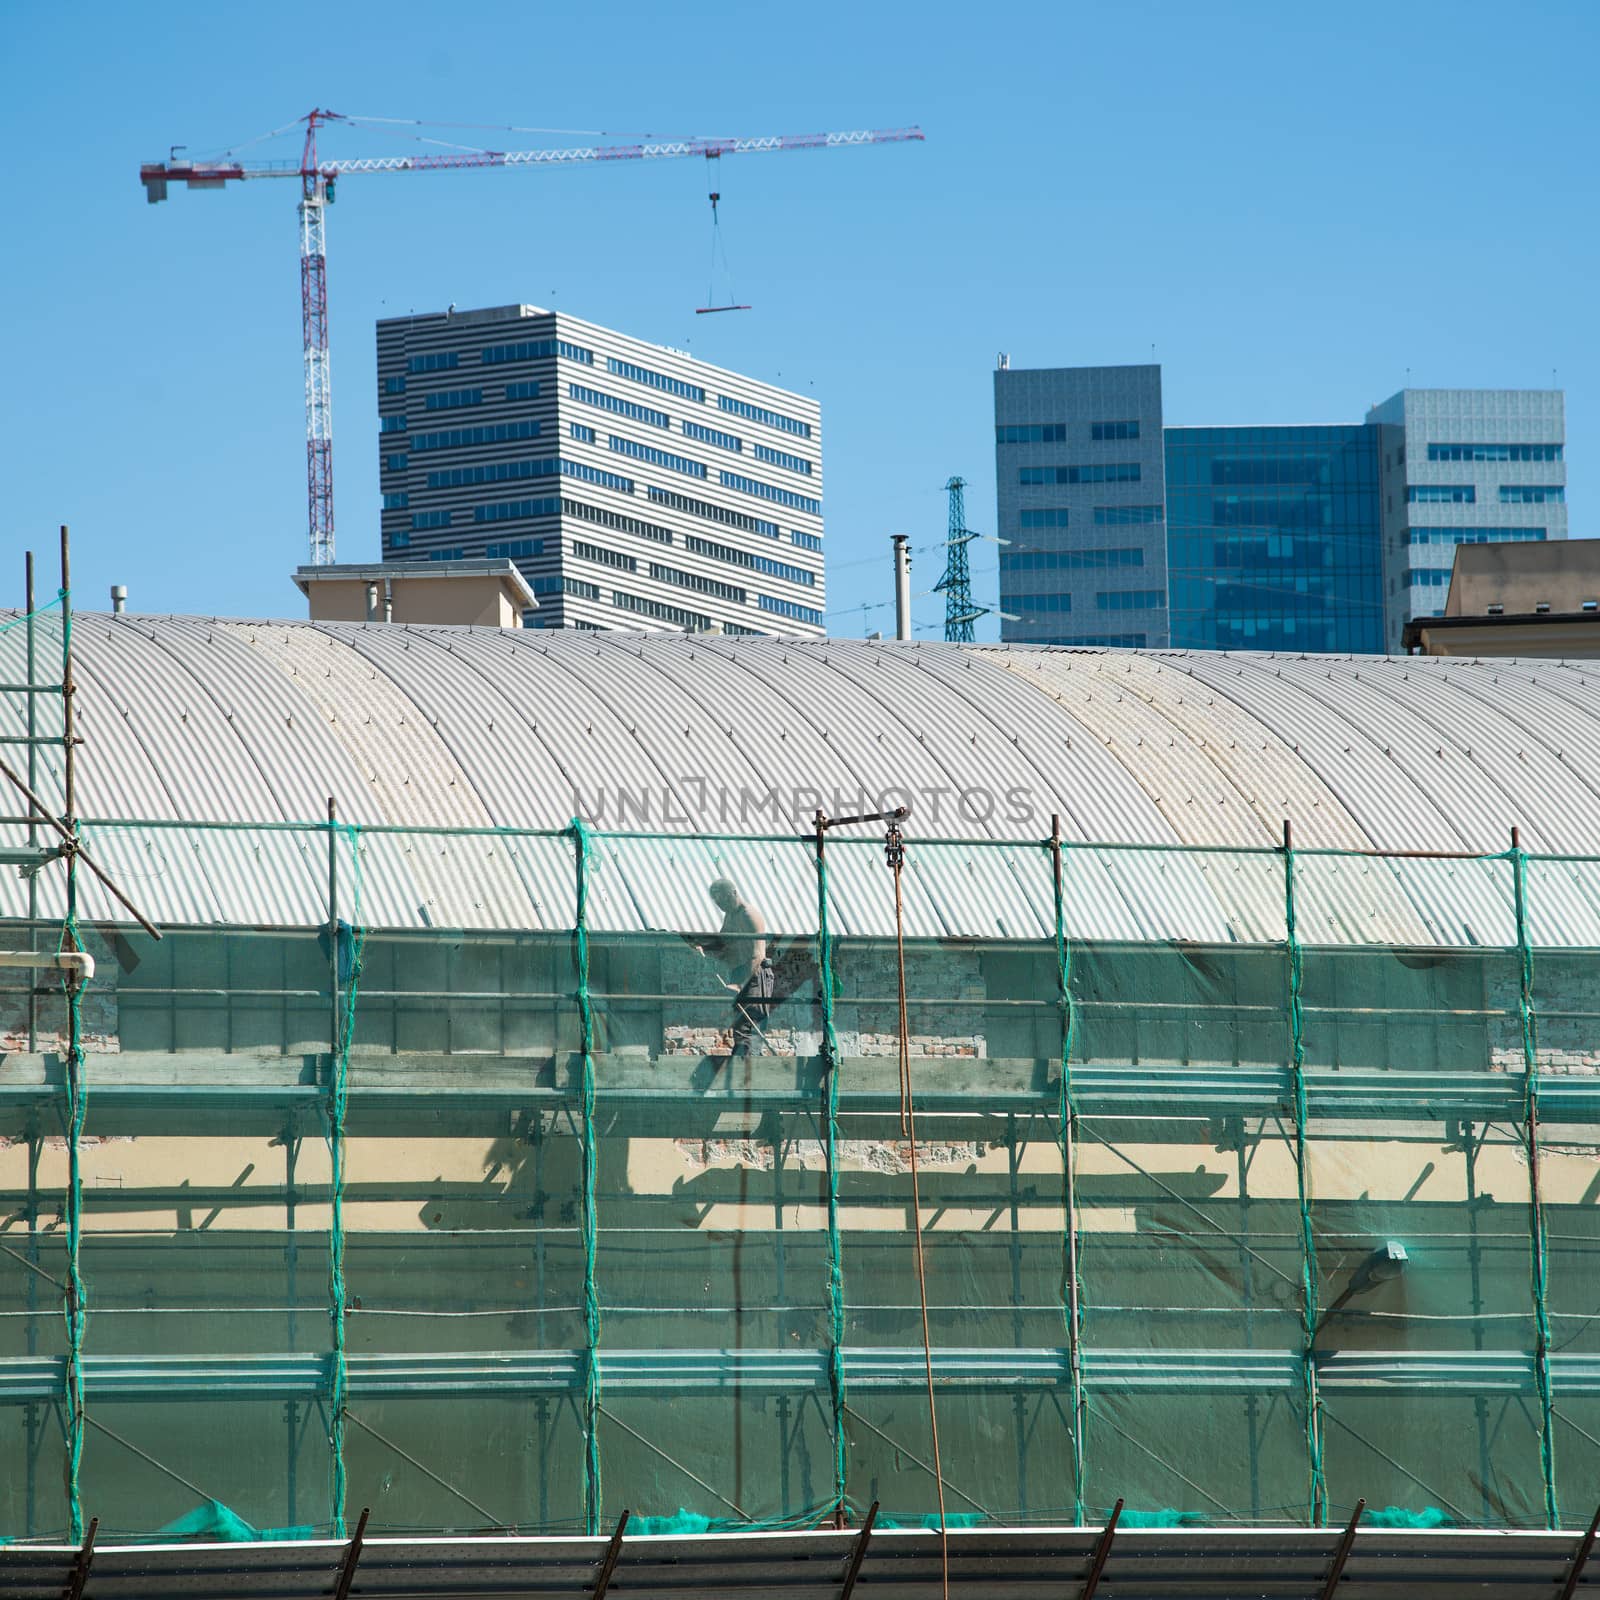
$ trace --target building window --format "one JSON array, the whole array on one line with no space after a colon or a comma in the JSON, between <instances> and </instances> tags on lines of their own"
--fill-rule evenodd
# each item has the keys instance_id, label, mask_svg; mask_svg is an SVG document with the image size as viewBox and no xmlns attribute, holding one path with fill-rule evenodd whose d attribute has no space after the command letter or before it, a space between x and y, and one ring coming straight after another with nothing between
<instances>
[{"instance_id":1,"label":"building window","mask_svg":"<svg viewBox=\"0 0 1600 1600\"><path fill-rule=\"evenodd\" d=\"M383 384L383 392L387 395L397 395L406 393L406 379L404 375L385 377Z\"/></svg>"},{"instance_id":2,"label":"building window","mask_svg":"<svg viewBox=\"0 0 1600 1600\"><path fill-rule=\"evenodd\" d=\"M1020 482L1024 485L1111 483L1120 482L1138 482L1141 478L1141 463L1129 462L1051 467L1035 466L1020 468Z\"/></svg>"},{"instance_id":3,"label":"building window","mask_svg":"<svg viewBox=\"0 0 1600 1600\"><path fill-rule=\"evenodd\" d=\"M1472 529L1431 528L1427 529L1406 529L1402 537L1402 544L1408 546L1441 545L1451 546L1467 543L1511 542L1537 542L1547 539L1547 529L1542 527L1523 528L1501 527L1485 527Z\"/></svg>"},{"instance_id":4,"label":"building window","mask_svg":"<svg viewBox=\"0 0 1600 1600\"><path fill-rule=\"evenodd\" d=\"M569 425L570 434L573 439L581 442L593 444L595 440L595 433L593 427L580 423L574 422Z\"/></svg>"},{"instance_id":5,"label":"building window","mask_svg":"<svg viewBox=\"0 0 1600 1600\"><path fill-rule=\"evenodd\" d=\"M684 435L735 453L743 453L743 441L735 435L690 421L683 421L680 425Z\"/></svg>"},{"instance_id":6,"label":"building window","mask_svg":"<svg viewBox=\"0 0 1600 1600\"><path fill-rule=\"evenodd\" d=\"M504 389L504 397L506 401L522 401L540 398L540 385L538 381L507 382Z\"/></svg>"},{"instance_id":7,"label":"building window","mask_svg":"<svg viewBox=\"0 0 1600 1600\"><path fill-rule=\"evenodd\" d=\"M418 435L411 440L410 449L414 452L463 447L540 437L541 425L538 420L525 419L518 421L448 430Z\"/></svg>"},{"instance_id":8,"label":"building window","mask_svg":"<svg viewBox=\"0 0 1600 1600\"><path fill-rule=\"evenodd\" d=\"M459 356L457 352L434 352L411 357L408 362L408 372L413 375L456 369L459 363Z\"/></svg>"},{"instance_id":9,"label":"building window","mask_svg":"<svg viewBox=\"0 0 1600 1600\"><path fill-rule=\"evenodd\" d=\"M1563 460L1563 446L1559 444L1447 444L1429 443L1428 448L1428 461L1469 462L1520 461L1527 462L1554 462Z\"/></svg>"},{"instance_id":10,"label":"building window","mask_svg":"<svg viewBox=\"0 0 1600 1600\"><path fill-rule=\"evenodd\" d=\"M998 444L1065 443L1067 438L1067 425L1062 423L996 425L996 440Z\"/></svg>"},{"instance_id":11,"label":"building window","mask_svg":"<svg viewBox=\"0 0 1600 1600\"><path fill-rule=\"evenodd\" d=\"M692 498L673 491L648 485L645 492L651 501L721 524L776 539L780 536L777 524Z\"/></svg>"},{"instance_id":12,"label":"building window","mask_svg":"<svg viewBox=\"0 0 1600 1600\"><path fill-rule=\"evenodd\" d=\"M812 476L813 468L810 462L790 453L773 449L758 443L754 447L754 452L758 460L807 476Z\"/></svg>"},{"instance_id":13,"label":"building window","mask_svg":"<svg viewBox=\"0 0 1600 1600\"><path fill-rule=\"evenodd\" d=\"M1145 551L1129 546L1058 550L1027 550L1001 549L999 567L1002 572L1045 570L1099 570L1112 568L1143 567L1145 563Z\"/></svg>"},{"instance_id":14,"label":"building window","mask_svg":"<svg viewBox=\"0 0 1600 1600\"><path fill-rule=\"evenodd\" d=\"M1063 645L1090 648L1127 648L1146 649L1148 634L1141 632L1137 633L1093 634L1061 637L1057 642Z\"/></svg>"},{"instance_id":15,"label":"building window","mask_svg":"<svg viewBox=\"0 0 1600 1600\"><path fill-rule=\"evenodd\" d=\"M482 351L480 357L482 364L499 364L558 356L587 365L593 365L594 357L592 351L554 338L488 347Z\"/></svg>"},{"instance_id":16,"label":"building window","mask_svg":"<svg viewBox=\"0 0 1600 1600\"><path fill-rule=\"evenodd\" d=\"M1044 509L1022 510L1020 514L1020 526L1024 529L1065 528L1069 526L1069 508L1046 508Z\"/></svg>"},{"instance_id":17,"label":"building window","mask_svg":"<svg viewBox=\"0 0 1600 1600\"><path fill-rule=\"evenodd\" d=\"M425 409L429 411L453 409L481 404L483 399L483 390L479 388L435 392L425 396Z\"/></svg>"},{"instance_id":18,"label":"building window","mask_svg":"<svg viewBox=\"0 0 1600 1600\"><path fill-rule=\"evenodd\" d=\"M632 556L581 540L572 540L572 554L577 558L605 565L632 573L637 570L637 563Z\"/></svg>"},{"instance_id":19,"label":"building window","mask_svg":"<svg viewBox=\"0 0 1600 1600\"><path fill-rule=\"evenodd\" d=\"M1452 568L1413 568L1404 573L1403 582L1405 587L1448 587L1452 572Z\"/></svg>"},{"instance_id":20,"label":"building window","mask_svg":"<svg viewBox=\"0 0 1600 1600\"><path fill-rule=\"evenodd\" d=\"M1500 485L1498 492L1500 504L1565 504L1565 486Z\"/></svg>"},{"instance_id":21,"label":"building window","mask_svg":"<svg viewBox=\"0 0 1600 1600\"><path fill-rule=\"evenodd\" d=\"M531 579L531 586L536 596L548 596L563 594L585 599L598 601L602 595L599 586L586 580L566 576L546 575Z\"/></svg>"},{"instance_id":22,"label":"building window","mask_svg":"<svg viewBox=\"0 0 1600 1600\"><path fill-rule=\"evenodd\" d=\"M817 516L821 515L820 499L805 496L737 474L723 470L719 472L720 481L725 486Z\"/></svg>"},{"instance_id":23,"label":"building window","mask_svg":"<svg viewBox=\"0 0 1600 1600\"><path fill-rule=\"evenodd\" d=\"M478 505L473 508L474 522L481 524L509 520L558 515L562 504L558 498L548 497Z\"/></svg>"},{"instance_id":24,"label":"building window","mask_svg":"<svg viewBox=\"0 0 1600 1600\"><path fill-rule=\"evenodd\" d=\"M400 531L388 535L388 541L391 548L396 549L410 548L411 540L409 532Z\"/></svg>"},{"instance_id":25,"label":"building window","mask_svg":"<svg viewBox=\"0 0 1600 1600\"><path fill-rule=\"evenodd\" d=\"M1412 485L1407 488L1407 503L1437 504L1441 503L1476 504L1476 488L1472 485Z\"/></svg>"},{"instance_id":26,"label":"building window","mask_svg":"<svg viewBox=\"0 0 1600 1600\"><path fill-rule=\"evenodd\" d=\"M823 615L820 610L775 597L762 594L757 596L758 606L764 611L819 628L823 622Z\"/></svg>"},{"instance_id":27,"label":"building window","mask_svg":"<svg viewBox=\"0 0 1600 1600\"><path fill-rule=\"evenodd\" d=\"M1140 525L1160 523L1163 519L1163 508L1159 505L1134 505L1130 506L1098 506L1094 508L1093 518L1095 525L1106 526Z\"/></svg>"},{"instance_id":28,"label":"building window","mask_svg":"<svg viewBox=\"0 0 1600 1600\"><path fill-rule=\"evenodd\" d=\"M1140 425L1138 420L1095 422L1091 424L1091 440L1096 441L1112 441L1137 440L1140 436Z\"/></svg>"},{"instance_id":29,"label":"building window","mask_svg":"<svg viewBox=\"0 0 1600 1600\"><path fill-rule=\"evenodd\" d=\"M673 534L669 529L626 514L616 512L564 498L560 503L561 510L565 514L666 545L673 544Z\"/></svg>"},{"instance_id":30,"label":"building window","mask_svg":"<svg viewBox=\"0 0 1600 1600\"><path fill-rule=\"evenodd\" d=\"M408 455L404 453L386 455L383 466L386 471L403 472L408 469Z\"/></svg>"},{"instance_id":31,"label":"building window","mask_svg":"<svg viewBox=\"0 0 1600 1600\"><path fill-rule=\"evenodd\" d=\"M384 511L408 509L409 504L409 495L407 491L385 493L382 498L382 507Z\"/></svg>"},{"instance_id":32,"label":"building window","mask_svg":"<svg viewBox=\"0 0 1600 1600\"><path fill-rule=\"evenodd\" d=\"M613 374L697 402L705 402L705 390L701 387L616 358L607 358L607 370Z\"/></svg>"},{"instance_id":33,"label":"building window","mask_svg":"<svg viewBox=\"0 0 1600 1600\"><path fill-rule=\"evenodd\" d=\"M427 558L431 561L457 561L464 559L464 552L462 547L448 547L430 551Z\"/></svg>"},{"instance_id":34,"label":"building window","mask_svg":"<svg viewBox=\"0 0 1600 1600\"><path fill-rule=\"evenodd\" d=\"M701 631L710 627L710 620L708 616L668 604L646 599L620 591L613 591L612 602L615 607L670 623L680 628Z\"/></svg>"},{"instance_id":35,"label":"building window","mask_svg":"<svg viewBox=\"0 0 1600 1600\"><path fill-rule=\"evenodd\" d=\"M380 433L384 434L407 431L407 417L401 414L380 415Z\"/></svg>"},{"instance_id":36,"label":"building window","mask_svg":"<svg viewBox=\"0 0 1600 1600\"><path fill-rule=\"evenodd\" d=\"M411 528L413 532L427 531L451 526L452 513L449 509L413 513L411 519Z\"/></svg>"},{"instance_id":37,"label":"building window","mask_svg":"<svg viewBox=\"0 0 1600 1600\"><path fill-rule=\"evenodd\" d=\"M623 400L580 384L568 384L569 397L582 403L664 429L670 429L670 420L667 414L654 408Z\"/></svg>"},{"instance_id":38,"label":"building window","mask_svg":"<svg viewBox=\"0 0 1600 1600\"><path fill-rule=\"evenodd\" d=\"M494 462L476 466L429 471L426 475L427 486L431 489L446 489L478 484L521 480L550 475L557 470L551 458L537 458L518 461Z\"/></svg>"},{"instance_id":39,"label":"building window","mask_svg":"<svg viewBox=\"0 0 1600 1600\"><path fill-rule=\"evenodd\" d=\"M1070 593L1046 593L1042 594L1029 594L1017 602L1028 607L1030 613L1059 613L1070 612L1072 608L1072 597ZM1033 615L1025 615L1022 620L1034 620Z\"/></svg>"},{"instance_id":40,"label":"building window","mask_svg":"<svg viewBox=\"0 0 1600 1600\"><path fill-rule=\"evenodd\" d=\"M1153 590L1101 591L1096 594L1096 609L1109 611L1128 610L1164 609L1166 601L1164 591Z\"/></svg>"},{"instance_id":41,"label":"building window","mask_svg":"<svg viewBox=\"0 0 1600 1600\"><path fill-rule=\"evenodd\" d=\"M541 539L526 538L505 542L487 544L484 553L486 558L515 560L536 557L544 554L545 542Z\"/></svg>"},{"instance_id":42,"label":"building window","mask_svg":"<svg viewBox=\"0 0 1600 1600\"><path fill-rule=\"evenodd\" d=\"M563 475L575 478L625 494L631 495L634 491L634 481L626 477L582 463L564 460L559 461L559 470Z\"/></svg>"},{"instance_id":43,"label":"building window","mask_svg":"<svg viewBox=\"0 0 1600 1600\"><path fill-rule=\"evenodd\" d=\"M693 535L685 535L684 546L688 551L808 587L815 587L817 574L806 569L781 561L728 546Z\"/></svg>"},{"instance_id":44,"label":"building window","mask_svg":"<svg viewBox=\"0 0 1600 1600\"><path fill-rule=\"evenodd\" d=\"M823 540L816 535L800 530L790 530L790 540L795 546L820 553L823 549Z\"/></svg>"},{"instance_id":45,"label":"building window","mask_svg":"<svg viewBox=\"0 0 1600 1600\"><path fill-rule=\"evenodd\" d=\"M811 425L759 406L725 396L718 396L718 406L722 410L807 439L812 437Z\"/></svg>"},{"instance_id":46,"label":"building window","mask_svg":"<svg viewBox=\"0 0 1600 1600\"><path fill-rule=\"evenodd\" d=\"M736 604L745 604L746 592L743 588L708 577L684 572L672 567L652 562L649 567L649 574L653 579L717 597Z\"/></svg>"},{"instance_id":47,"label":"building window","mask_svg":"<svg viewBox=\"0 0 1600 1600\"><path fill-rule=\"evenodd\" d=\"M618 453L691 476L703 479L707 476L707 469L701 464L690 459L618 436L613 435L608 437L609 449Z\"/></svg>"}]
</instances>

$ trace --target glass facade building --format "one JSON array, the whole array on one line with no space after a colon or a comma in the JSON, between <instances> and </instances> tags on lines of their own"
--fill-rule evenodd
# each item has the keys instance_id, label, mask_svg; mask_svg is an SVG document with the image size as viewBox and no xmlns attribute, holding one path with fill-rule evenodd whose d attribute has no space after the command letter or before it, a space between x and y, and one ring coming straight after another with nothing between
<instances>
[{"instance_id":1,"label":"glass facade building","mask_svg":"<svg viewBox=\"0 0 1600 1600\"><path fill-rule=\"evenodd\" d=\"M1384 643L1378 429L1375 425L1167 429L1165 435L1170 638L1174 647L1380 653Z\"/></svg>"}]
</instances>

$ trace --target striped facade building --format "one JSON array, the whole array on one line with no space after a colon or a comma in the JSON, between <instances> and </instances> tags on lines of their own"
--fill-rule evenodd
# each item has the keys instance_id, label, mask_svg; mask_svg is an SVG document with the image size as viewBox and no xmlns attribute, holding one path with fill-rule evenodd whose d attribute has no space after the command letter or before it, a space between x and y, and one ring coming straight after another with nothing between
<instances>
[{"instance_id":1,"label":"striped facade building","mask_svg":"<svg viewBox=\"0 0 1600 1600\"><path fill-rule=\"evenodd\" d=\"M561 313L513 305L382 320L377 325L382 550L385 560L513 559L533 587L539 607L524 618L529 626L700 631L716 627L729 634L822 634L825 607L820 410L815 401Z\"/></svg>"}]
</instances>

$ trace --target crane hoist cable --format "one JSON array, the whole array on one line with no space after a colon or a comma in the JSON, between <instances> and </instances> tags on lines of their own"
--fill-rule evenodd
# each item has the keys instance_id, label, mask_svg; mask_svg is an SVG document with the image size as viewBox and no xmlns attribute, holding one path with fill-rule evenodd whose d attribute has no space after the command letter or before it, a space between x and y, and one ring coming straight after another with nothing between
<instances>
[{"instance_id":1,"label":"crane hoist cable","mask_svg":"<svg viewBox=\"0 0 1600 1600\"><path fill-rule=\"evenodd\" d=\"M753 308L748 304L736 303L733 290L731 270L720 228L719 204L721 199L721 193L715 188L709 190L712 223L711 236L711 255L708 282L707 304L695 309L697 315L736 311L747 311ZM717 260L721 254L724 280L727 285L727 299L719 303L716 298ZM720 152L712 150L706 153L708 175L711 170L710 164L720 158Z\"/></svg>"}]
</instances>

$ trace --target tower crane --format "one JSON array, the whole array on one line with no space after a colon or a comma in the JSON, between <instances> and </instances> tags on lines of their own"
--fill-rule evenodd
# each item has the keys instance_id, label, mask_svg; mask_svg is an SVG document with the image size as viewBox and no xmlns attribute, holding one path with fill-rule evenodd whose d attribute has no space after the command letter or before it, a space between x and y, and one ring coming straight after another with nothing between
<instances>
[{"instance_id":1,"label":"tower crane","mask_svg":"<svg viewBox=\"0 0 1600 1600\"><path fill-rule=\"evenodd\" d=\"M262 179L299 180L299 220L310 563L323 566L334 560L331 369L329 360L325 207L334 200L337 180L347 175L575 165L621 161L650 161L700 156L712 161L727 155L841 148L924 139L920 128L738 138L697 138L661 142L507 151L460 148L446 152L387 157L323 159L317 151L318 129L332 122L362 124L383 119L351 117L319 107L277 133L304 125L303 149L298 165L291 161L181 160L182 145L173 147L166 162L141 164L140 176L149 204L166 200L170 184L183 183L191 189L220 189L232 182Z\"/></svg>"}]
</instances>

